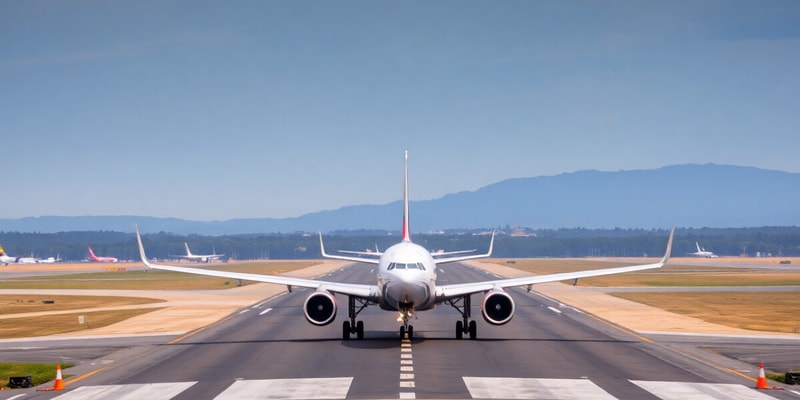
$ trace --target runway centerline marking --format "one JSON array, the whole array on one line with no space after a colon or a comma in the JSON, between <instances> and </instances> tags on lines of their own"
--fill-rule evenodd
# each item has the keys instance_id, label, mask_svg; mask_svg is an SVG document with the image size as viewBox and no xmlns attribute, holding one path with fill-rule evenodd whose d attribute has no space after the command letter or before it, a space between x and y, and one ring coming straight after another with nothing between
<instances>
[{"instance_id":1,"label":"runway centerline marking","mask_svg":"<svg viewBox=\"0 0 800 400\"><path fill-rule=\"evenodd\" d=\"M273 310L273 308L268 308L263 311L259 313L260 316L265 314Z\"/></svg>"},{"instance_id":2,"label":"runway centerline marking","mask_svg":"<svg viewBox=\"0 0 800 400\"><path fill-rule=\"evenodd\" d=\"M410 339L404 337L401 341L400 368L399 381L399 399L415 399L417 394L413 390L415 387L415 377L413 363L412 345Z\"/></svg>"}]
</instances>

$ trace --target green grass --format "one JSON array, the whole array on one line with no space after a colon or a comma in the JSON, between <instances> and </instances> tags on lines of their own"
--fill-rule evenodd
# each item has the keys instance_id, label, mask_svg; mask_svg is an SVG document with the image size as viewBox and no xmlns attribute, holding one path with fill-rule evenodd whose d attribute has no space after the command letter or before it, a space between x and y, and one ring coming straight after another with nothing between
<instances>
[{"instance_id":1,"label":"green grass","mask_svg":"<svg viewBox=\"0 0 800 400\"><path fill-rule=\"evenodd\" d=\"M30 363L18 363L0 362L0 387L6 387L10 377L18 377L31 376L33 385L36 386L56 379L56 364ZM62 378L64 377L63 370L72 366L71 364L61 364L62 370Z\"/></svg>"}]
</instances>

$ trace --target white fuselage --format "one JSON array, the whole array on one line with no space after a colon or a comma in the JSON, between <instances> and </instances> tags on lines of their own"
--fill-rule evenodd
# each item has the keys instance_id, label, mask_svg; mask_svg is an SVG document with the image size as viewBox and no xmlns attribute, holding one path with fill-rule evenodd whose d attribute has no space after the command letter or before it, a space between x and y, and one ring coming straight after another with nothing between
<instances>
[{"instance_id":1,"label":"white fuselage","mask_svg":"<svg viewBox=\"0 0 800 400\"><path fill-rule=\"evenodd\" d=\"M422 247L409 241L403 241L388 248L379 259L377 277L379 290L381 294L380 307L387 310L426 310L435 307L436 279L436 265L429 251Z\"/></svg>"}]
</instances>

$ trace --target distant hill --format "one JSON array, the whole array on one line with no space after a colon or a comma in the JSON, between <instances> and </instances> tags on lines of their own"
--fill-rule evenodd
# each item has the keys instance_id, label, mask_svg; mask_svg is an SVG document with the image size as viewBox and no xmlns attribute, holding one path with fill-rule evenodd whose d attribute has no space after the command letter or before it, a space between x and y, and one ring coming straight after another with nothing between
<instances>
[{"instance_id":1,"label":"distant hill","mask_svg":"<svg viewBox=\"0 0 800 400\"><path fill-rule=\"evenodd\" d=\"M607 172L590 170L557 175L505 180L474 191L450 194L438 199L411 202L411 232L422 232L449 229L491 228L506 225L539 228L666 228L673 224L682 227L743 227L800 225L800 174L748 167L710 164L700 165L691 164L664 167L660 169ZM0 219L0 231L43 232L98 230L131 232L135 221L146 232L169 232L180 234L220 235L224 234L373 229L398 230L401 222L401 201L381 205L357 205L290 218L235 219L223 221L191 221L178 219L135 216L37 217L14 219Z\"/></svg>"}]
</instances>

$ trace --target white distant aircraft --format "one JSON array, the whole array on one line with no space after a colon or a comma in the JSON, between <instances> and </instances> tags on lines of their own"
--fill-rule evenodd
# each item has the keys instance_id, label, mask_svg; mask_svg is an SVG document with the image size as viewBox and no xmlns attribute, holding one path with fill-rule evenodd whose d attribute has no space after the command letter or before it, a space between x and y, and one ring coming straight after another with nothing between
<instances>
[{"instance_id":1,"label":"white distant aircraft","mask_svg":"<svg viewBox=\"0 0 800 400\"><path fill-rule=\"evenodd\" d=\"M707 251L703 248L699 246L699 242L696 242L697 252L691 253L690 254L697 257L714 258L718 258L718 255L714 254L713 252Z\"/></svg>"},{"instance_id":2,"label":"white distant aircraft","mask_svg":"<svg viewBox=\"0 0 800 400\"><path fill-rule=\"evenodd\" d=\"M97 262L110 263L114 263L118 262L118 259L113 257L102 257L96 256L93 250L89 245L88 247L88 253L89 251L91 261Z\"/></svg>"},{"instance_id":3,"label":"white distant aircraft","mask_svg":"<svg viewBox=\"0 0 800 400\"><path fill-rule=\"evenodd\" d=\"M1 245L0 246L0 264L3 264L7 266L10 263L15 263L18 257L12 257L7 255Z\"/></svg>"},{"instance_id":4,"label":"white distant aircraft","mask_svg":"<svg viewBox=\"0 0 800 400\"><path fill-rule=\"evenodd\" d=\"M665 254L661 260L651 264L514 278L468 283L436 285L437 264L489 257L492 253L494 238L493 233L487 253L483 254L435 257L427 249L412 242L409 231L408 156L406 151L405 162L404 208L402 228L402 241L379 253L363 252L366 257L326 254L320 232L321 253L324 257L377 265L377 283L373 285L358 284L272 275L266 275L210 270L153 264L148 261L137 225L136 230L141 260L148 268L284 285L309 288L315 290L306 298L303 309L306 318L312 325L325 326L334 321L337 313L337 303L334 293L347 296L348 319L342 324L342 338L347 341L354 333L359 340L364 337L364 323L356 318L369 305L377 305L384 310L399 312L398 322L402 322L400 337L413 338L413 327L408 323L416 311L431 310L436 304L449 304L460 312L462 318L456 322L455 337L460 340L467 333L472 340L477 337L475 321L470 319L471 294L482 293L481 308L483 318L492 325L504 325L512 319L515 309L514 301L504 288L526 286L530 289L534 284L660 268L668 261L671 250L674 226L670 233Z\"/></svg>"},{"instance_id":5,"label":"white distant aircraft","mask_svg":"<svg viewBox=\"0 0 800 400\"><path fill-rule=\"evenodd\" d=\"M216 254L215 251L211 251L215 254L205 255L198 255L192 254L190 250L187 242L183 243L185 244L186 255L181 255L177 257L189 260L199 262L207 263L220 258L225 254Z\"/></svg>"}]
</instances>

